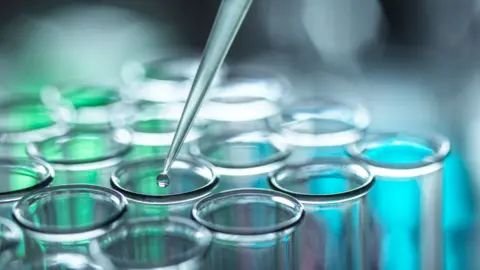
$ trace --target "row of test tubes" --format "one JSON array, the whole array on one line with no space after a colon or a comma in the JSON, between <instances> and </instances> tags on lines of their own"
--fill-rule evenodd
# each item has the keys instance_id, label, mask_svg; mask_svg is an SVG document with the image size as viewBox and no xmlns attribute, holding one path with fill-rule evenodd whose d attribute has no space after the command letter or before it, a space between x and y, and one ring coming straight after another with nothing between
<instances>
[{"instance_id":1,"label":"row of test tubes","mask_svg":"<svg viewBox=\"0 0 480 270\"><path fill-rule=\"evenodd\" d=\"M155 178L159 174L198 63L190 58L172 58L126 65L122 73L125 84L122 88L76 84L62 84L46 88L39 97L8 99L0 108L3 117L1 131L0 189L1 269L298 269L302 270L337 269L443 269L445 264L442 219L442 202L443 164L450 151L449 140L437 134L368 133L369 114L362 106L313 97L289 101L282 100L291 89L284 77L261 68L248 66L222 67L195 124L188 136L182 153L169 172L172 181L168 187L158 188ZM462 269L470 269L470 260L462 260Z\"/></svg>"}]
</instances>

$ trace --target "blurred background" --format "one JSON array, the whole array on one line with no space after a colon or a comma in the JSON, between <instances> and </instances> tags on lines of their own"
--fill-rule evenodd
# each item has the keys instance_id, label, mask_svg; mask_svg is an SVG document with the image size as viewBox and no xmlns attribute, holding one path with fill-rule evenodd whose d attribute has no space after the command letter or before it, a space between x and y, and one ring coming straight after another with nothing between
<instances>
[{"instance_id":1,"label":"blurred background","mask_svg":"<svg viewBox=\"0 0 480 270\"><path fill-rule=\"evenodd\" d=\"M448 136L452 142L452 153L445 186L447 200L446 215L453 223L470 218L475 213L477 192L480 188L480 158L476 155L480 149L480 65L478 65L480 40L480 0L256 0L227 58L227 63L244 63L264 66L283 73L291 82L292 90L287 99L311 93L362 102L371 113L371 130L435 130ZM187 49L201 53L219 5L219 0L190 0L138 1L126 0L104 1L33 0L11 2L0 9L0 85L2 93L8 95L37 94L47 85L60 81L75 79L112 83L120 83L122 66L127 62L169 56L172 50Z\"/></svg>"}]
</instances>

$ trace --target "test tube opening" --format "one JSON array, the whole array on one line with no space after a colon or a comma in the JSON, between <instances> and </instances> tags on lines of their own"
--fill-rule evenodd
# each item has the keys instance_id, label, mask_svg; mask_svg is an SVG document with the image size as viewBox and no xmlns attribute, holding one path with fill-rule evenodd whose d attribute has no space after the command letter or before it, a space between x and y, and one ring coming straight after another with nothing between
<instances>
[{"instance_id":1,"label":"test tube opening","mask_svg":"<svg viewBox=\"0 0 480 270\"><path fill-rule=\"evenodd\" d=\"M125 129L116 129L109 131L72 131L65 135L52 137L39 142L31 143L27 145L27 153L32 157L44 160L52 165L55 169L78 170L84 170L108 167L118 163L122 160L123 156L131 150L131 133Z\"/></svg>"},{"instance_id":2,"label":"test tube opening","mask_svg":"<svg viewBox=\"0 0 480 270\"><path fill-rule=\"evenodd\" d=\"M274 234L293 227L301 221L304 211L303 206L294 198L282 193L274 191L262 189L235 189L218 193L202 199L196 203L192 211L193 218L199 223L216 233L227 235L240 235L249 236Z\"/></svg>"},{"instance_id":3,"label":"test tube opening","mask_svg":"<svg viewBox=\"0 0 480 270\"><path fill-rule=\"evenodd\" d=\"M92 185L81 184L79 185L62 185L43 189L37 192L31 193L25 196L15 204L12 210L14 219L29 235L38 240L49 242L70 242L87 240L102 234L116 222L123 215L126 210L127 202L123 196L116 191L103 187ZM93 213L89 211L71 211L71 205L95 205Z\"/></svg>"},{"instance_id":4,"label":"test tube opening","mask_svg":"<svg viewBox=\"0 0 480 270\"><path fill-rule=\"evenodd\" d=\"M298 199L305 204L329 205L334 206L338 204L350 202L357 200L366 195L374 184L374 177L368 170L359 164L345 159L338 159L318 158L303 164L288 165L277 171L269 175L269 183L274 189L288 194Z\"/></svg>"},{"instance_id":5,"label":"test tube opening","mask_svg":"<svg viewBox=\"0 0 480 270\"><path fill-rule=\"evenodd\" d=\"M18 200L27 193L49 186L52 182L54 177L54 171L50 165L40 160L18 159L0 159L0 174L2 178L2 183L0 186L0 203L12 202Z\"/></svg>"},{"instance_id":6,"label":"test tube opening","mask_svg":"<svg viewBox=\"0 0 480 270\"><path fill-rule=\"evenodd\" d=\"M443 161L450 152L450 142L444 137L437 134L413 134L391 133L379 133L368 135L361 140L354 144L350 145L347 149L348 154L355 160L366 164L371 172L376 175L382 176L403 177L413 177L428 174L443 168Z\"/></svg>"},{"instance_id":7,"label":"test tube opening","mask_svg":"<svg viewBox=\"0 0 480 270\"><path fill-rule=\"evenodd\" d=\"M234 174L258 174L270 172L281 165L279 164L286 159L290 154L290 149L286 144L281 136L277 134L264 131L252 132L234 135L230 133L212 137L206 136L200 139L197 144L193 145L190 149L191 154L204 158L213 164L216 170L221 174L229 175Z\"/></svg>"},{"instance_id":8,"label":"test tube opening","mask_svg":"<svg viewBox=\"0 0 480 270\"><path fill-rule=\"evenodd\" d=\"M118 168L112 173L111 180L112 187L121 192L129 199L138 202L150 204L170 204L190 201L195 200L206 195L216 186L218 179L216 175L213 171L213 166L206 161L200 159L181 156L176 159L168 173L171 182L165 187L158 187L157 182L157 176L163 172L163 165L166 157L154 158L146 158L120 164Z\"/></svg>"},{"instance_id":9,"label":"test tube opening","mask_svg":"<svg viewBox=\"0 0 480 270\"><path fill-rule=\"evenodd\" d=\"M211 242L211 235L208 230L189 220L177 217L161 218L141 218L128 220L106 234L101 236L90 244L89 249L90 254L101 266L110 266L116 269L170 269L175 266L185 269L199 269L205 254L208 250ZM141 254L133 250L140 246L145 249Z\"/></svg>"}]
</instances>

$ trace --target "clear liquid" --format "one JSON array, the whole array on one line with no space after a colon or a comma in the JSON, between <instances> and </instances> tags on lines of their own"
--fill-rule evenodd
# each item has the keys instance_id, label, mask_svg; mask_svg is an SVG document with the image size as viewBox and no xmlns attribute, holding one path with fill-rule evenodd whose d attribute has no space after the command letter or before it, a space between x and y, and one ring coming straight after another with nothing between
<instances>
[{"instance_id":1,"label":"clear liquid","mask_svg":"<svg viewBox=\"0 0 480 270\"><path fill-rule=\"evenodd\" d=\"M157 183L157 185L161 188L166 188L170 183L170 179L168 175L164 173L162 173L158 175L156 179Z\"/></svg>"}]
</instances>

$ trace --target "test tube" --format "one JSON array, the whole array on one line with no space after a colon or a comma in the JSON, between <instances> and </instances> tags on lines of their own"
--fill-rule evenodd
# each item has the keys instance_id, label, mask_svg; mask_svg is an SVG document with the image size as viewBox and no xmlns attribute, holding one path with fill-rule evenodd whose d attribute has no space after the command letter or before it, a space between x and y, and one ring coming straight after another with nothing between
<instances>
[{"instance_id":1,"label":"test tube","mask_svg":"<svg viewBox=\"0 0 480 270\"><path fill-rule=\"evenodd\" d=\"M44 269L53 270L105 270L96 264L89 258L83 254L75 253L51 253L49 254L29 254L25 256L18 256L6 261L3 265L3 269L11 269L34 270L46 270Z\"/></svg>"},{"instance_id":2,"label":"test tube","mask_svg":"<svg viewBox=\"0 0 480 270\"><path fill-rule=\"evenodd\" d=\"M139 111L132 123L129 124L129 128L132 133L132 149L127 157L128 160L142 158L164 156L168 153L169 148L171 144L183 110L184 104L180 103L176 103L163 106L150 106ZM188 153L188 147L202 136L206 125L197 121L191 128L186 138L182 148L181 153Z\"/></svg>"},{"instance_id":3,"label":"test tube","mask_svg":"<svg viewBox=\"0 0 480 270\"><path fill-rule=\"evenodd\" d=\"M185 103L198 68L200 64L201 56L189 51L176 51L168 54L172 56L158 59L151 59L144 61L133 61L124 65L122 69L122 79L127 86L122 93L127 100L135 102L140 108L154 104L158 104ZM216 74L212 83L212 87L219 84L224 78L228 71L228 66L223 64Z\"/></svg>"},{"instance_id":4,"label":"test tube","mask_svg":"<svg viewBox=\"0 0 480 270\"><path fill-rule=\"evenodd\" d=\"M49 138L39 142L28 144L27 151L31 157L43 160L52 165L56 172L56 177L53 185L70 184L91 184L105 186L109 186L109 178L114 166L121 162L129 152L131 148L131 133L125 129L117 129L113 130L74 130L64 135Z\"/></svg>"},{"instance_id":5,"label":"test tube","mask_svg":"<svg viewBox=\"0 0 480 270\"><path fill-rule=\"evenodd\" d=\"M292 147L292 154L289 159L289 163L302 163L317 157L325 157L346 156L345 152L346 146L359 140L363 135L370 122L368 111L360 105L348 104L325 98L307 96L295 99L284 106L282 114L283 122L281 134Z\"/></svg>"},{"instance_id":6,"label":"test tube","mask_svg":"<svg viewBox=\"0 0 480 270\"><path fill-rule=\"evenodd\" d=\"M79 81L79 82L60 83L55 85L51 85L42 90L41 94L44 104L54 110L61 108L69 108L69 114L62 114L63 120L76 129L87 130L107 129L123 127L135 113L135 109L133 105L123 100L118 86Z\"/></svg>"},{"instance_id":7,"label":"test tube","mask_svg":"<svg viewBox=\"0 0 480 270\"><path fill-rule=\"evenodd\" d=\"M20 96L16 97L0 97L0 156L6 158L26 158L27 156L25 149L27 143L39 141L52 136L58 136L66 133L69 129L66 123L62 121L61 115L68 112L67 108L61 107L55 112L44 106L40 99L32 97L25 97Z\"/></svg>"},{"instance_id":8,"label":"test tube","mask_svg":"<svg viewBox=\"0 0 480 270\"><path fill-rule=\"evenodd\" d=\"M0 159L0 217L11 218L11 212L14 203L19 200L25 195L31 192L39 191L48 186L52 183L54 176L54 171L50 165L40 160L20 159Z\"/></svg>"},{"instance_id":9,"label":"test tube","mask_svg":"<svg viewBox=\"0 0 480 270\"><path fill-rule=\"evenodd\" d=\"M210 231L187 219L175 217L164 218L154 217L140 218L128 220L108 233L98 238L90 244L89 249L90 254L103 269L110 270L146 269L167 270L179 270L183 269L194 270L206 269L204 266L205 256L210 246L212 237Z\"/></svg>"},{"instance_id":10,"label":"test tube","mask_svg":"<svg viewBox=\"0 0 480 270\"><path fill-rule=\"evenodd\" d=\"M15 204L12 211L14 219L24 231L26 236L26 242L32 243L32 247L36 246L40 249L27 250L27 255L39 252L43 253L70 252L81 253L86 251L88 243L93 239L105 233L115 227L126 211L127 203L126 199L118 192L108 188L92 185L63 185L45 188L25 196Z\"/></svg>"},{"instance_id":11,"label":"test tube","mask_svg":"<svg viewBox=\"0 0 480 270\"><path fill-rule=\"evenodd\" d=\"M298 269L305 270L347 270L373 269L366 267L366 256L365 249L368 238L365 221L368 216L366 205L366 197L374 183L374 178L364 167L345 159L324 159L314 159L302 164L289 165L272 174L268 179L273 188L296 198L304 205L306 214L304 221L298 230L297 244L300 264Z\"/></svg>"},{"instance_id":12,"label":"test tube","mask_svg":"<svg viewBox=\"0 0 480 270\"><path fill-rule=\"evenodd\" d=\"M283 166L284 162L290 155L290 149L281 136L275 133L263 131L238 134L227 133L217 136L204 136L191 146L190 153L195 156L205 159L215 166L214 170L220 177L219 185L216 192L237 188L269 188L267 174Z\"/></svg>"},{"instance_id":13,"label":"test tube","mask_svg":"<svg viewBox=\"0 0 480 270\"><path fill-rule=\"evenodd\" d=\"M370 223L369 234L372 239L376 239L376 243L370 248L370 266L376 269L443 269L444 265L442 222L442 205L443 163L450 150L449 140L440 135L432 134L385 133L375 133L364 137L363 139L348 147L348 152L353 159L364 164L376 178L376 183L368 197L368 204L372 213L372 219Z\"/></svg>"},{"instance_id":14,"label":"test tube","mask_svg":"<svg viewBox=\"0 0 480 270\"><path fill-rule=\"evenodd\" d=\"M213 171L213 166L203 160L182 156L177 158L169 172L169 176L171 180L168 186L160 188L157 184L156 178L163 168L158 164L163 164L165 157L141 159L121 164L113 173L111 179L111 183L113 188L119 191L128 199L129 203L128 217L144 217L149 216L164 217L175 216L190 217L190 212L194 203L214 190L218 181L218 179Z\"/></svg>"},{"instance_id":15,"label":"test tube","mask_svg":"<svg viewBox=\"0 0 480 270\"><path fill-rule=\"evenodd\" d=\"M275 191L262 189L236 189L214 194L204 198L196 203L192 211L194 220L212 231L213 237L211 249L208 255L207 269L216 270L224 269L239 270L253 270L274 269L283 270L298 269L297 252L294 248L294 244L296 236L296 229L303 219L304 211L302 204L292 197Z\"/></svg>"},{"instance_id":16,"label":"test tube","mask_svg":"<svg viewBox=\"0 0 480 270\"><path fill-rule=\"evenodd\" d=\"M23 237L20 228L14 223L6 218L0 217L0 269L9 269L3 266L12 258L16 256L17 250L21 241Z\"/></svg>"},{"instance_id":17,"label":"test tube","mask_svg":"<svg viewBox=\"0 0 480 270\"><path fill-rule=\"evenodd\" d=\"M238 67L232 69L225 81L217 86L212 87L212 91L206 99L202 108L199 112L198 118L208 122L207 128L206 132L211 135L220 135L226 132L239 133L262 130L279 131L281 122L281 106L284 95L288 94L288 84L282 76L272 73L267 72L258 68L246 68Z\"/></svg>"}]
</instances>

